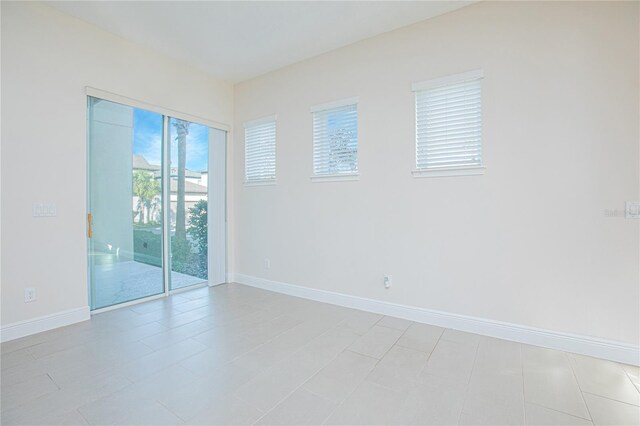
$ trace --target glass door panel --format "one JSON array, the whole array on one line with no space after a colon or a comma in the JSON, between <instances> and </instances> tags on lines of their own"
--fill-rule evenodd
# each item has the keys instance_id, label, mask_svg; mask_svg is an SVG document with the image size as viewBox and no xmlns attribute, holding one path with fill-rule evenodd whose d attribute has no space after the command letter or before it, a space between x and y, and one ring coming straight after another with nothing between
<instances>
[{"instance_id":1,"label":"glass door panel","mask_svg":"<svg viewBox=\"0 0 640 426\"><path fill-rule=\"evenodd\" d=\"M89 266L91 309L97 309L157 294L164 293L162 242L162 148L163 116L155 113L96 98L88 97L89 176L88 201L90 226L89 253Z\"/></svg>"},{"instance_id":2,"label":"glass door panel","mask_svg":"<svg viewBox=\"0 0 640 426\"><path fill-rule=\"evenodd\" d=\"M171 267L170 286L172 290L206 282L208 278L208 212L209 202L208 198L209 186L209 127L199 124L174 118L169 118L170 195L170 263Z\"/></svg>"},{"instance_id":3,"label":"glass door panel","mask_svg":"<svg viewBox=\"0 0 640 426\"><path fill-rule=\"evenodd\" d=\"M212 285L225 283L226 277L226 131L94 97L88 97L88 184L90 305L93 310L145 298L194 285L208 283Z\"/></svg>"}]
</instances>

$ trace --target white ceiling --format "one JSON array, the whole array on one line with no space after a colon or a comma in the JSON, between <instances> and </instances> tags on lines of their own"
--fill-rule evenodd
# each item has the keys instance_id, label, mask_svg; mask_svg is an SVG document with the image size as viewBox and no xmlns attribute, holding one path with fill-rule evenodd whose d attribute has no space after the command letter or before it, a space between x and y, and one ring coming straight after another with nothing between
<instances>
[{"instance_id":1,"label":"white ceiling","mask_svg":"<svg viewBox=\"0 0 640 426\"><path fill-rule=\"evenodd\" d=\"M149 47L167 56L183 61L216 77L236 82L244 80L352 43L463 7L473 1L313 1L309 2L263 1L95 1L56 1L46 3L59 10L124 38Z\"/></svg>"}]
</instances>

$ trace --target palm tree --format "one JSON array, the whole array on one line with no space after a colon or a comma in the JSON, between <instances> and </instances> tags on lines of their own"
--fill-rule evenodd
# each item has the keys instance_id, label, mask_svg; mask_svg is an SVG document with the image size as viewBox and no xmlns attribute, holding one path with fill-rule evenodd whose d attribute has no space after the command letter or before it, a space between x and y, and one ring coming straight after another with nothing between
<instances>
[{"instance_id":1,"label":"palm tree","mask_svg":"<svg viewBox=\"0 0 640 426\"><path fill-rule=\"evenodd\" d=\"M155 195L150 203L150 211L148 216L149 220L155 223L159 222L158 221L158 217L160 216L161 208L161 199L159 195Z\"/></svg>"},{"instance_id":2,"label":"palm tree","mask_svg":"<svg viewBox=\"0 0 640 426\"><path fill-rule=\"evenodd\" d=\"M160 185L152 173L140 170L136 170L133 174L133 194L138 197L138 206L137 206L139 213L138 220L139 224L143 224L145 221L145 210L150 211L154 198L157 197L160 192Z\"/></svg>"},{"instance_id":3,"label":"palm tree","mask_svg":"<svg viewBox=\"0 0 640 426\"><path fill-rule=\"evenodd\" d=\"M185 203L185 181L186 159L186 138L189 132L189 127L190 123L183 120L175 119L173 124L177 132L178 163L177 172L177 191L176 214L176 220L175 239L186 239Z\"/></svg>"}]
</instances>

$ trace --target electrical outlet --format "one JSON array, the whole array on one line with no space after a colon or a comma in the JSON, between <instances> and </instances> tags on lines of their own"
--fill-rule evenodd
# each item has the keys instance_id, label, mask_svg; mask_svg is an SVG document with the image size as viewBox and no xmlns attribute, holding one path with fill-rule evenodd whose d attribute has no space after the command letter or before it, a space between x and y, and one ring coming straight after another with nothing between
<instances>
[{"instance_id":1,"label":"electrical outlet","mask_svg":"<svg viewBox=\"0 0 640 426\"><path fill-rule=\"evenodd\" d=\"M264 268L266 269L270 269L271 263L269 258L265 258L264 261Z\"/></svg>"},{"instance_id":2,"label":"electrical outlet","mask_svg":"<svg viewBox=\"0 0 640 426\"><path fill-rule=\"evenodd\" d=\"M35 288L25 288L24 291L24 303L28 303L36 301L37 297Z\"/></svg>"},{"instance_id":3,"label":"electrical outlet","mask_svg":"<svg viewBox=\"0 0 640 426\"><path fill-rule=\"evenodd\" d=\"M391 287L392 283L392 276L390 275L385 275L384 278L384 286L387 290L388 289Z\"/></svg>"}]
</instances>

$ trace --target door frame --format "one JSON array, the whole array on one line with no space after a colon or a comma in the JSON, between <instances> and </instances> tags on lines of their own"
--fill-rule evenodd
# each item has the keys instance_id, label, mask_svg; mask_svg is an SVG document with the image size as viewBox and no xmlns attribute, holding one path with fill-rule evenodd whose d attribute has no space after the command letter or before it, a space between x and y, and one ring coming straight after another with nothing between
<instances>
[{"instance_id":1,"label":"door frame","mask_svg":"<svg viewBox=\"0 0 640 426\"><path fill-rule=\"evenodd\" d=\"M228 148L231 132L231 126L223 123L163 107L88 86L86 86L84 97L86 106L88 97L93 97L120 104L157 113L163 115L162 172L162 193L163 203L170 202L170 164L164 160L169 159L170 143L165 143L168 134L170 117L206 126L212 129L225 132L223 169L224 183L223 203L224 207L224 273L225 279L222 283L211 284L209 279L204 283L173 290L169 289L169 283L171 271L170 266L169 251L165 246L170 240L170 229L167 225L170 213L168 209L163 207L163 237L162 241L163 273L164 293L157 294L89 311L92 315L165 297L178 293L202 287L219 285L225 282L228 275L229 226L228 219L228 186L227 182L228 174ZM85 219L90 211L90 148L90 118L87 107L86 126L87 142L85 179L86 185L86 206ZM88 301L91 307L92 278L89 255L89 225L85 220L85 236L87 236L87 257L86 261L87 275ZM211 196L213 175L209 169L208 200L213 201L214 197ZM212 148L210 134L209 139L209 161L211 158ZM210 276L212 271L208 267L208 273ZM210 256L207 263L211 266ZM210 168L212 162L208 161Z\"/></svg>"}]
</instances>

